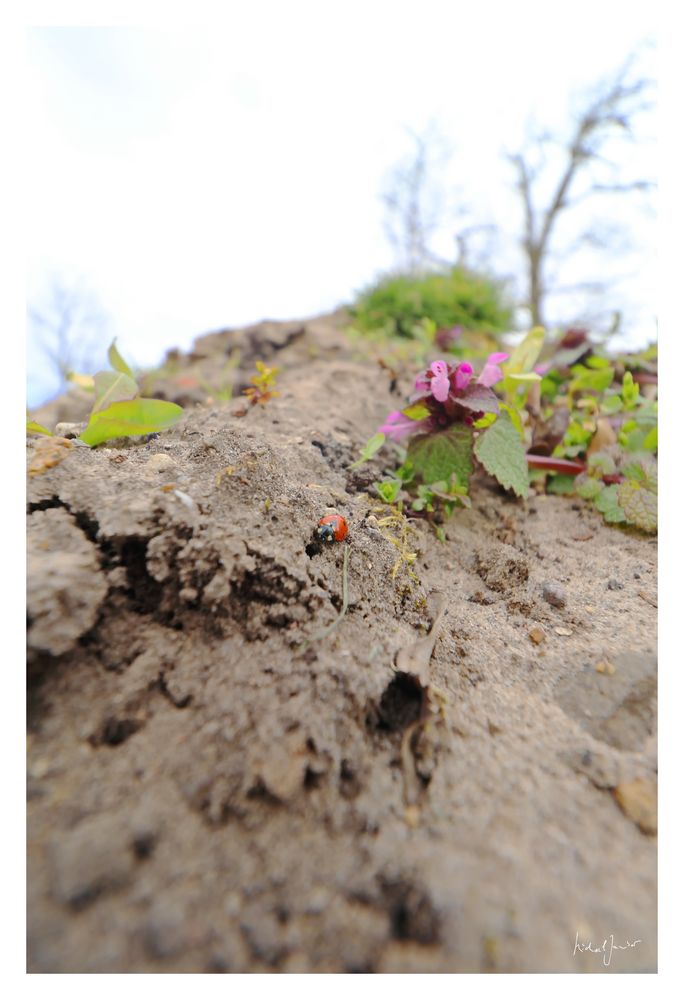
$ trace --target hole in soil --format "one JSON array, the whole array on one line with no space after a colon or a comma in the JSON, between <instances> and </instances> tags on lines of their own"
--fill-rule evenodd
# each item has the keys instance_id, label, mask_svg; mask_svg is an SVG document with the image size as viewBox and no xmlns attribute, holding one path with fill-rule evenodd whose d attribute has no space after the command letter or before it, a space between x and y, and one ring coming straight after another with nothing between
<instances>
[{"instance_id":1,"label":"hole in soil","mask_svg":"<svg viewBox=\"0 0 684 1000\"><path fill-rule=\"evenodd\" d=\"M410 883L401 881L384 885L383 890L390 918L392 936L398 940L410 940L422 944L434 944L439 942L440 926L439 916L428 894Z\"/></svg>"},{"instance_id":2,"label":"hole in soil","mask_svg":"<svg viewBox=\"0 0 684 1000\"><path fill-rule=\"evenodd\" d=\"M382 695L377 711L377 729L392 732L402 731L420 718L423 703L424 693L418 678L411 674L399 671L388 685Z\"/></svg>"},{"instance_id":3,"label":"hole in soil","mask_svg":"<svg viewBox=\"0 0 684 1000\"><path fill-rule=\"evenodd\" d=\"M147 539L135 537L127 537L120 546L120 558L127 571L128 581L135 610L144 613L153 613L158 610L161 602L162 588L161 584L153 579L148 572L146 564Z\"/></svg>"},{"instance_id":4,"label":"hole in soil","mask_svg":"<svg viewBox=\"0 0 684 1000\"><path fill-rule=\"evenodd\" d=\"M305 788L309 790L319 788L322 783L323 775L314 771L308 766L305 771L304 781L303 783Z\"/></svg>"},{"instance_id":5,"label":"hole in soil","mask_svg":"<svg viewBox=\"0 0 684 1000\"><path fill-rule=\"evenodd\" d=\"M246 792L246 798L250 800L262 801L271 805L280 805L280 800L268 790L261 778L258 778L252 787Z\"/></svg>"},{"instance_id":6,"label":"hole in soil","mask_svg":"<svg viewBox=\"0 0 684 1000\"><path fill-rule=\"evenodd\" d=\"M131 718L124 718L109 717L104 722L98 735L90 741L95 745L104 744L110 746L117 746L123 743L132 735L140 729L142 725L141 721Z\"/></svg>"},{"instance_id":7,"label":"hole in soil","mask_svg":"<svg viewBox=\"0 0 684 1000\"><path fill-rule=\"evenodd\" d=\"M345 798L353 798L360 792L361 784L355 768L347 759L343 759L341 763L339 775L340 779L340 794Z\"/></svg>"},{"instance_id":8,"label":"hole in soil","mask_svg":"<svg viewBox=\"0 0 684 1000\"><path fill-rule=\"evenodd\" d=\"M132 843L132 849L137 859L144 860L148 858L153 854L156 844L156 838L154 834L149 833L145 834L141 834L134 839Z\"/></svg>"}]
</instances>

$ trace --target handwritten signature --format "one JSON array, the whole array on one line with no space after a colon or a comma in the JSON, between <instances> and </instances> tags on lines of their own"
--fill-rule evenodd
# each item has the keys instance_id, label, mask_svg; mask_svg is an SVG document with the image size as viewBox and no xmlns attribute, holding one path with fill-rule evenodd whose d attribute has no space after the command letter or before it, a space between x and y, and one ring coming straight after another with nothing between
<instances>
[{"instance_id":1,"label":"handwritten signature","mask_svg":"<svg viewBox=\"0 0 684 1000\"><path fill-rule=\"evenodd\" d=\"M584 942L579 940L579 931L577 931L573 955L580 953L586 952L602 954L602 962L604 966L609 967L614 951L630 949L641 943L641 939L637 939L631 942L629 940L624 944L616 944L613 933L599 945L595 946L589 941Z\"/></svg>"}]
</instances>

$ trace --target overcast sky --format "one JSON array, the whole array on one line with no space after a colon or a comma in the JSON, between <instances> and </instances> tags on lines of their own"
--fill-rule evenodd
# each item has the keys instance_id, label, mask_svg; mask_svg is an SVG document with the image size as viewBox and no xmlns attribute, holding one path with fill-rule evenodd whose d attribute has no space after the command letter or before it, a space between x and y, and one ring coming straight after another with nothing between
<instances>
[{"instance_id":1,"label":"overcast sky","mask_svg":"<svg viewBox=\"0 0 684 1000\"><path fill-rule=\"evenodd\" d=\"M625 3L488 5L424 1L420 4L240 4L221 27L179 30L120 28L39 28L28 34L29 301L37 302L51 274L96 292L122 351L136 363L153 364L172 346L187 348L198 333L266 318L296 318L335 308L393 262L379 196L390 167L410 149L406 128L421 130L431 121L454 151L445 179L454 199L482 219L492 218L511 239L520 223L502 150L518 148L531 118L558 131L567 127L572 96L614 71L634 48L657 35L649 6ZM654 336L653 225L641 213L632 220L638 249L627 263L628 335L636 344ZM34 343L29 342L30 403L45 397L54 389ZM650 152L636 148L629 166L651 170ZM490 262L498 271L515 268L515 259L504 255ZM438 248L449 254L453 227L446 226Z\"/></svg>"}]
</instances>

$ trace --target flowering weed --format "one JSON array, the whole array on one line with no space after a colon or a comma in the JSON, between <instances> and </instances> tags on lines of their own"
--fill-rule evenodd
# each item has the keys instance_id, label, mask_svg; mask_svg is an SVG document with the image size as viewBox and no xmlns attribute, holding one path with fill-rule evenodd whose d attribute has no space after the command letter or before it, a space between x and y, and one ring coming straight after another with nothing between
<instances>
[{"instance_id":1,"label":"flowering weed","mask_svg":"<svg viewBox=\"0 0 684 1000\"><path fill-rule=\"evenodd\" d=\"M355 467L369 459L385 445L393 442L401 455L399 466L374 486L385 503L401 505L409 515L427 517L442 535L439 525L459 506L467 506L471 475L479 465L505 488L524 499L532 481L537 492L572 493L593 501L609 523L633 525L645 531L657 530L657 476L655 458L657 447L657 369L654 351L635 356L607 357L594 350L583 331L571 331L545 350L543 330L535 327L511 353L494 352L480 365L464 360L435 360L415 378L415 390L404 409L392 411L367 445Z\"/></svg>"}]
</instances>

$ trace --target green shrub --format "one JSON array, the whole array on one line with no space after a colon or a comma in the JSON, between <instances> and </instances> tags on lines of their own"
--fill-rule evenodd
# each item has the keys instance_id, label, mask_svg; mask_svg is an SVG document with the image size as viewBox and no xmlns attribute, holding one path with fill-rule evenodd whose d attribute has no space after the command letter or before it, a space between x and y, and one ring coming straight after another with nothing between
<instances>
[{"instance_id":1,"label":"green shrub","mask_svg":"<svg viewBox=\"0 0 684 1000\"><path fill-rule=\"evenodd\" d=\"M413 337L415 328L423 319L432 320L438 330L458 326L473 332L496 333L511 329L512 309L506 298L502 284L490 278L458 267L446 271L414 276L395 274L384 277L360 293L350 310L355 328L362 332L381 331L390 336Z\"/></svg>"}]
</instances>

